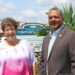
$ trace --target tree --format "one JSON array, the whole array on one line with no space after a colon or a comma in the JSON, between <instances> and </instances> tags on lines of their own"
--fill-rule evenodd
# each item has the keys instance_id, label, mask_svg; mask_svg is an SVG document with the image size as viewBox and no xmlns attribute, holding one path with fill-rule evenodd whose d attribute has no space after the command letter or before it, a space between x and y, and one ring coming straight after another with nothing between
<instances>
[{"instance_id":1,"label":"tree","mask_svg":"<svg viewBox=\"0 0 75 75\"><path fill-rule=\"evenodd\" d=\"M67 4L65 8L64 5L62 11L63 13L64 20L66 27L67 27L73 30L75 30L75 16L71 3L68 9Z\"/></svg>"},{"instance_id":2,"label":"tree","mask_svg":"<svg viewBox=\"0 0 75 75\"><path fill-rule=\"evenodd\" d=\"M38 36L43 36L47 35L50 31L50 27L45 24L46 25L41 26L40 28L39 26L40 31L36 31L35 34Z\"/></svg>"}]
</instances>

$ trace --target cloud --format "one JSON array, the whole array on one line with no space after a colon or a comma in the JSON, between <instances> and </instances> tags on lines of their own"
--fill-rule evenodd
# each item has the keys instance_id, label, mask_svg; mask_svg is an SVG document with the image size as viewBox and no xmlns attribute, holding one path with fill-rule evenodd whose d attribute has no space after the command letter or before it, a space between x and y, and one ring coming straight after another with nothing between
<instances>
[{"instance_id":1,"label":"cloud","mask_svg":"<svg viewBox=\"0 0 75 75\"><path fill-rule=\"evenodd\" d=\"M45 14L46 10L42 11L44 10L39 11L31 10L22 10L21 12L20 10L19 16L16 17L16 20L22 22L23 23L30 22L34 22L43 23L47 23L47 15Z\"/></svg>"},{"instance_id":2,"label":"cloud","mask_svg":"<svg viewBox=\"0 0 75 75\"><path fill-rule=\"evenodd\" d=\"M4 5L4 7L8 9L13 10L18 9L16 5L12 2L10 2Z\"/></svg>"},{"instance_id":3,"label":"cloud","mask_svg":"<svg viewBox=\"0 0 75 75\"><path fill-rule=\"evenodd\" d=\"M38 16L38 13L36 11L32 10L20 10L19 14L17 15L20 15L16 17L17 20L23 22L30 22L34 19L35 22L35 18L39 17Z\"/></svg>"},{"instance_id":4,"label":"cloud","mask_svg":"<svg viewBox=\"0 0 75 75\"><path fill-rule=\"evenodd\" d=\"M28 10L24 10L20 11L20 14L27 17L37 17L38 16L36 11L30 9Z\"/></svg>"},{"instance_id":5,"label":"cloud","mask_svg":"<svg viewBox=\"0 0 75 75\"><path fill-rule=\"evenodd\" d=\"M16 20L22 22L20 23L31 22L35 22L42 23L46 24L48 21L48 17L45 13L52 7L55 5L60 8L62 8L62 5L63 3L65 7L65 3L69 4L70 2L70 0L35 0L37 4L33 6L36 6L32 8L31 4L33 4L29 2L30 4L29 3L30 6L25 5L27 4L23 5L26 7L24 7L20 4L17 2L13 0L9 0L9 2L4 2L7 0L0 0L0 18L11 17L15 18ZM75 8L75 3L74 5L75 1L75 0L71 0L73 8L74 6ZM25 2L26 4L26 1L24 0ZM27 7L29 8L26 8Z\"/></svg>"},{"instance_id":6,"label":"cloud","mask_svg":"<svg viewBox=\"0 0 75 75\"><path fill-rule=\"evenodd\" d=\"M52 2L49 0L36 0L36 3L39 5L46 6L50 4Z\"/></svg>"},{"instance_id":7,"label":"cloud","mask_svg":"<svg viewBox=\"0 0 75 75\"><path fill-rule=\"evenodd\" d=\"M7 10L9 9L4 8L0 8L0 15L1 17L5 17L12 14L11 11Z\"/></svg>"},{"instance_id":8,"label":"cloud","mask_svg":"<svg viewBox=\"0 0 75 75\"><path fill-rule=\"evenodd\" d=\"M2 19L6 17L12 17L12 15L14 11L15 9L15 11L19 8L12 2L5 2L4 0L0 0L0 18L2 18Z\"/></svg>"},{"instance_id":9,"label":"cloud","mask_svg":"<svg viewBox=\"0 0 75 75\"><path fill-rule=\"evenodd\" d=\"M10 10L14 10L18 8L13 2L6 2L2 0L0 2L0 7L5 8Z\"/></svg>"},{"instance_id":10,"label":"cloud","mask_svg":"<svg viewBox=\"0 0 75 75\"><path fill-rule=\"evenodd\" d=\"M47 6L53 7L52 6L56 5L59 6L57 5L61 6L61 4L64 4L65 6L65 3L69 3L70 0L36 0L36 3L39 5L48 7Z\"/></svg>"},{"instance_id":11,"label":"cloud","mask_svg":"<svg viewBox=\"0 0 75 75\"><path fill-rule=\"evenodd\" d=\"M60 3L66 3L70 0L55 0L55 2Z\"/></svg>"}]
</instances>

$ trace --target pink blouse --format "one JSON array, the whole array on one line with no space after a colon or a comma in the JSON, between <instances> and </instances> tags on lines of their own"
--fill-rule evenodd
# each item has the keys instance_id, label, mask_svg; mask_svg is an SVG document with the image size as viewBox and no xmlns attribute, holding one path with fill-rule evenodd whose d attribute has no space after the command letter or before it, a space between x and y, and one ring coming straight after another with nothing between
<instances>
[{"instance_id":1,"label":"pink blouse","mask_svg":"<svg viewBox=\"0 0 75 75\"><path fill-rule=\"evenodd\" d=\"M5 41L1 42L0 45L0 75L32 75L31 66L32 68L33 64L35 64L37 60L36 59L32 48L30 44L25 40L20 40L19 44L15 46L8 46Z\"/></svg>"}]
</instances>

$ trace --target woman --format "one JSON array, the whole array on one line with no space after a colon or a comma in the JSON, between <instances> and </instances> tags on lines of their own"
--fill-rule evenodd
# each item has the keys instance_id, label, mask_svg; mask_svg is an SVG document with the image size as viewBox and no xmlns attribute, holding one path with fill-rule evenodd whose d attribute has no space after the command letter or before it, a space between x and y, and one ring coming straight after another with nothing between
<instances>
[{"instance_id":1,"label":"woman","mask_svg":"<svg viewBox=\"0 0 75 75\"><path fill-rule=\"evenodd\" d=\"M33 52L33 50L30 44L25 40L17 39L16 36L17 27L17 23L14 19L10 18L5 18L2 22L2 30L3 30L5 37L6 35L6 40L0 43L0 75L36 75L36 66L35 63L36 65L36 60L35 56Z\"/></svg>"}]
</instances>

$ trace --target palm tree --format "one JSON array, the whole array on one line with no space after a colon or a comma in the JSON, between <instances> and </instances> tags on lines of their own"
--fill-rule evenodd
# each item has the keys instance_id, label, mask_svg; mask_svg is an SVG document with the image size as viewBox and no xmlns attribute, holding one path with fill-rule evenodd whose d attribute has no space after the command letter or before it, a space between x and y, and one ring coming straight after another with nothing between
<instances>
[{"instance_id":1,"label":"palm tree","mask_svg":"<svg viewBox=\"0 0 75 75\"><path fill-rule=\"evenodd\" d=\"M71 28L69 29L75 30L75 16L71 3L68 9L67 5L65 8L63 5L63 11L62 9L64 20L66 27Z\"/></svg>"}]
</instances>

